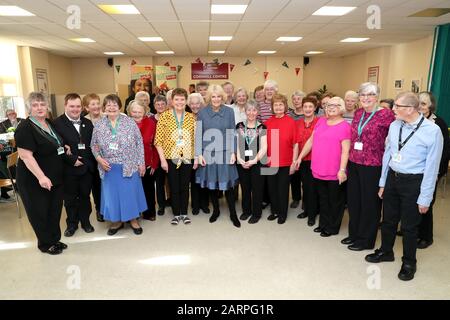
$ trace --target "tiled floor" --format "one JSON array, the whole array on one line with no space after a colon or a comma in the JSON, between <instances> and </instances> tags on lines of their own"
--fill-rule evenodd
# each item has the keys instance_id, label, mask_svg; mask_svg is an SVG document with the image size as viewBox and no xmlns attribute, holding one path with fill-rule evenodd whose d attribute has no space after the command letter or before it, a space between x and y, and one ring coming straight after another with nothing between
<instances>
[{"instance_id":1,"label":"tiled floor","mask_svg":"<svg viewBox=\"0 0 450 320\"><path fill-rule=\"evenodd\" d=\"M130 227L120 230L116 236L110 237L106 235L108 224L95 221L91 218L96 231L88 235L80 228L73 237L61 239L70 246L62 255L56 256L41 253L36 249L35 237L26 216L19 220L14 203L0 203L0 299L254 299L450 299L450 194L448 186L445 200L440 186L435 207L435 243L427 249L418 251L418 269L414 281L402 282L396 278L401 264L401 237L395 244L396 261L372 266L363 260L368 251L352 252L339 242L346 236L348 217L346 213L339 235L328 238L322 238L306 225L306 221L297 219L297 211L290 209L287 222L282 226L267 220L268 209L259 224L251 225L244 222L240 229L233 227L226 213L225 200L222 204L222 215L216 223L210 224L207 215L192 216L192 225L170 226L171 211L167 209L165 214L154 222L146 221L142 223L145 232L139 236L134 235ZM61 224L63 232L66 224L63 220Z\"/></svg>"}]
</instances>

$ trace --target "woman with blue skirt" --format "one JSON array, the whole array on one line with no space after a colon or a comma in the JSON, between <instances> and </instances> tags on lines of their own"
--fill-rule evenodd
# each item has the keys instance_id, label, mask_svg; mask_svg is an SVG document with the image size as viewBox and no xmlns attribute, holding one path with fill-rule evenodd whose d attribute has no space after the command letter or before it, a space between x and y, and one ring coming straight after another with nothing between
<instances>
[{"instance_id":1,"label":"woman with blue skirt","mask_svg":"<svg viewBox=\"0 0 450 320\"><path fill-rule=\"evenodd\" d=\"M120 112L122 105L120 99L117 95L112 94L105 97L103 104L107 116L95 123L91 144L93 153L99 165L100 176L102 180L101 193L101 211L104 215L104 219L112 222L107 234L112 236L124 227L124 222L130 221L130 225L136 235L140 235L143 231L137 220L141 213L147 209L147 205L141 179L145 172L145 166L143 142L139 129L133 120Z\"/></svg>"}]
</instances>

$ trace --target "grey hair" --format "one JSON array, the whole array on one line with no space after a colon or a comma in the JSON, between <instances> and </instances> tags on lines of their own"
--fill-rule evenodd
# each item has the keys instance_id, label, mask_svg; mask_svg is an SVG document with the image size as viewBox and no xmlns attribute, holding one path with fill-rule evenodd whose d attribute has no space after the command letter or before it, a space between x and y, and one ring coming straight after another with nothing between
<instances>
[{"instance_id":1,"label":"grey hair","mask_svg":"<svg viewBox=\"0 0 450 320\"><path fill-rule=\"evenodd\" d=\"M417 110L419 109L420 102L419 98L416 93L410 92L402 92L397 95L395 99L396 101L401 99L405 105L412 107Z\"/></svg>"},{"instance_id":2,"label":"grey hair","mask_svg":"<svg viewBox=\"0 0 450 320\"><path fill-rule=\"evenodd\" d=\"M141 96L145 96L146 98L150 100L150 96L148 92L144 91L139 91L139 92L135 94L135 99L137 99Z\"/></svg>"},{"instance_id":3,"label":"grey hair","mask_svg":"<svg viewBox=\"0 0 450 320\"><path fill-rule=\"evenodd\" d=\"M147 111L147 107L142 105L136 100L132 100L128 105L127 109L131 115L131 111L137 106L141 108L144 113L144 115Z\"/></svg>"},{"instance_id":4,"label":"grey hair","mask_svg":"<svg viewBox=\"0 0 450 320\"><path fill-rule=\"evenodd\" d=\"M298 96L303 98L305 97L305 93L304 92L300 90L295 90L297 91L294 91L291 97L292 99L294 96Z\"/></svg>"},{"instance_id":5,"label":"grey hair","mask_svg":"<svg viewBox=\"0 0 450 320\"><path fill-rule=\"evenodd\" d=\"M234 92L234 96L233 98L236 104L237 96L237 94L240 92L244 92L247 98L248 99L249 99L249 95L247 91L244 87L240 87Z\"/></svg>"},{"instance_id":6,"label":"grey hair","mask_svg":"<svg viewBox=\"0 0 450 320\"><path fill-rule=\"evenodd\" d=\"M270 80L266 80L264 84L264 88L269 87L274 87L277 92L279 88L278 85L278 83L276 81L269 79Z\"/></svg>"},{"instance_id":7,"label":"grey hair","mask_svg":"<svg viewBox=\"0 0 450 320\"><path fill-rule=\"evenodd\" d=\"M246 111L251 108L252 108L252 107L256 109L259 114L260 108L259 110L259 106L256 100L250 99L252 100L248 100L245 107L245 111Z\"/></svg>"},{"instance_id":8,"label":"grey hair","mask_svg":"<svg viewBox=\"0 0 450 320\"><path fill-rule=\"evenodd\" d=\"M337 102L339 105L339 111L342 116L346 111L345 105L345 101L341 98L337 96L330 98L330 100L328 102L329 105L332 102Z\"/></svg>"},{"instance_id":9,"label":"grey hair","mask_svg":"<svg viewBox=\"0 0 450 320\"><path fill-rule=\"evenodd\" d=\"M380 87L375 83L369 82L365 82L360 85L358 92L359 95L364 94L371 93L375 93L377 96L377 98L380 94Z\"/></svg>"},{"instance_id":10,"label":"grey hair","mask_svg":"<svg viewBox=\"0 0 450 320\"><path fill-rule=\"evenodd\" d=\"M198 100L202 106L205 105L205 102L202 95L201 94L196 92L197 93L191 93L188 97L187 101L187 105L189 105L191 104L193 99L198 99Z\"/></svg>"},{"instance_id":11,"label":"grey hair","mask_svg":"<svg viewBox=\"0 0 450 320\"><path fill-rule=\"evenodd\" d=\"M351 97L355 99L358 99L358 93L352 90L349 90L345 93L344 98L344 99L348 97Z\"/></svg>"},{"instance_id":12,"label":"grey hair","mask_svg":"<svg viewBox=\"0 0 450 320\"><path fill-rule=\"evenodd\" d=\"M47 96L40 92L31 92L27 98L26 101L26 110L28 114L31 114L31 107L34 101L44 102L47 106L47 110L50 111L51 111L48 101Z\"/></svg>"}]
</instances>

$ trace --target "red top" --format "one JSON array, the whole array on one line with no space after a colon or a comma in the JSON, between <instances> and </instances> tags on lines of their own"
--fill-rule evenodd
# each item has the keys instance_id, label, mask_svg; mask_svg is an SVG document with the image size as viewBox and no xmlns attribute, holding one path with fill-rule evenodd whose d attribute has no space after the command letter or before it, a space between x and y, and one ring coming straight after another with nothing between
<instances>
[{"instance_id":1,"label":"red top","mask_svg":"<svg viewBox=\"0 0 450 320\"><path fill-rule=\"evenodd\" d=\"M273 116L266 121L265 124L267 128L267 132L268 150L267 154L269 158L269 167L283 167L290 166L293 161L293 149L298 140L297 133L297 126L294 120L285 114L283 117L279 118Z\"/></svg>"},{"instance_id":2,"label":"red top","mask_svg":"<svg viewBox=\"0 0 450 320\"><path fill-rule=\"evenodd\" d=\"M311 122L307 124L303 118L298 120L296 123L297 125L298 141L299 147L299 151L300 153L307 141L311 136L313 132L314 128L316 124L319 119L319 117L315 116ZM311 152L310 152L301 160L306 161L310 161L311 159Z\"/></svg>"},{"instance_id":3,"label":"red top","mask_svg":"<svg viewBox=\"0 0 450 320\"><path fill-rule=\"evenodd\" d=\"M145 163L146 167L150 166L151 168L156 169L159 167L159 156L156 148L154 145L154 137L155 139L157 120L153 117L150 118L145 116L144 117L141 122L137 124L140 130L143 139L144 149Z\"/></svg>"}]
</instances>

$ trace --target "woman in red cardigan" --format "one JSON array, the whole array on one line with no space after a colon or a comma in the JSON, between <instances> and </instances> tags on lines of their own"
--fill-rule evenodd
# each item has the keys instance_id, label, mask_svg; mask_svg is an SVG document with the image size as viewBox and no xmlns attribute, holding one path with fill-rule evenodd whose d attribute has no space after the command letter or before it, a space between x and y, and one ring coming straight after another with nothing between
<instances>
[{"instance_id":1,"label":"woman in red cardigan","mask_svg":"<svg viewBox=\"0 0 450 320\"><path fill-rule=\"evenodd\" d=\"M134 101L129 105L128 111L133 119L134 119L140 130L143 140L146 171L142 179L144 191L146 198L148 209L142 213L143 220L144 219L153 221L156 220L155 199L155 178L154 173L159 165L159 156L154 144L154 140L156 132L156 125L157 123L154 117L149 118L145 114L145 107Z\"/></svg>"}]
</instances>

